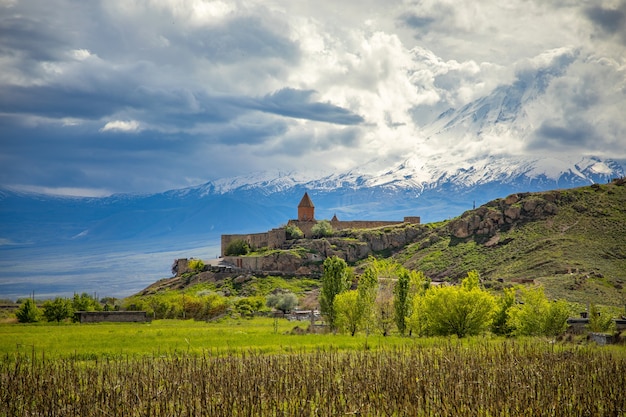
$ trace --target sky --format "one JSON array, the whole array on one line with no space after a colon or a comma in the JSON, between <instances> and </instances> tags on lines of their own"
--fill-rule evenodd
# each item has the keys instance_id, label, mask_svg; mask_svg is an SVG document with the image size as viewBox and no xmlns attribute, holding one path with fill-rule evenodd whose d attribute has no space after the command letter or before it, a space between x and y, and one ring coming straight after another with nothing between
<instances>
[{"instance_id":1,"label":"sky","mask_svg":"<svg viewBox=\"0 0 626 417\"><path fill-rule=\"evenodd\" d=\"M426 0L416 1L380 0L230 0L226 1L176 0L0 0L0 187L66 195L102 196L114 193L149 193L201 184L211 180L269 170L325 172L340 172L365 166L381 168L414 153L426 158L463 154L466 159L484 154L541 155L564 153L626 159L626 0L609 1L583 0ZM445 139L428 136L429 126L448 108L458 109L496 91L500 86L525 85L543 74L550 74L541 93L524 110L524 132L480 137L468 135Z\"/></svg>"}]
</instances>

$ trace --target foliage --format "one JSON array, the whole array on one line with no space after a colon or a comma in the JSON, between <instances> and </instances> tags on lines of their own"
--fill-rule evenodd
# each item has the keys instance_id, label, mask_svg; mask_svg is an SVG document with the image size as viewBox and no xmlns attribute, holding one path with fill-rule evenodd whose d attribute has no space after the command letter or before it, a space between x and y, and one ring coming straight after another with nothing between
<instances>
[{"instance_id":1,"label":"foliage","mask_svg":"<svg viewBox=\"0 0 626 417\"><path fill-rule=\"evenodd\" d=\"M316 223L311 229L311 233L314 238L328 237L333 235L333 229L331 223L327 220L321 220Z\"/></svg>"},{"instance_id":2,"label":"foliage","mask_svg":"<svg viewBox=\"0 0 626 417\"><path fill-rule=\"evenodd\" d=\"M84 292L79 295L75 293L71 301L71 308L75 311L102 311L102 306L95 298Z\"/></svg>"},{"instance_id":3,"label":"foliage","mask_svg":"<svg viewBox=\"0 0 626 417\"><path fill-rule=\"evenodd\" d=\"M589 331L594 332L606 332L611 331L615 327L615 323L611 314L605 310L600 308L596 304L591 304L589 311L589 320L588 327Z\"/></svg>"},{"instance_id":4,"label":"foliage","mask_svg":"<svg viewBox=\"0 0 626 417\"><path fill-rule=\"evenodd\" d=\"M203 271L205 267L205 263L200 259L190 259L188 262L188 268L195 272L199 272Z\"/></svg>"},{"instance_id":5,"label":"foliage","mask_svg":"<svg viewBox=\"0 0 626 417\"><path fill-rule=\"evenodd\" d=\"M43 303L43 314L47 321L51 322L53 321L60 322L66 319L71 317L74 311L72 307L72 301L66 298L60 297L56 297L53 301L48 300Z\"/></svg>"},{"instance_id":6,"label":"foliage","mask_svg":"<svg viewBox=\"0 0 626 417\"><path fill-rule=\"evenodd\" d=\"M358 295L357 302L360 306L362 310L363 320L363 326L368 334L371 330L372 324L375 318L374 311L375 313L375 304L379 287L378 280L375 270L372 266L368 266L360 277L358 283L357 289Z\"/></svg>"},{"instance_id":7,"label":"foliage","mask_svg":"<svg viewBox=\"0 0 626 417\"><path fill-rule=\"evenodd\" d=\"M33 300L27 297L15 313L17 318L20 323L31 323L39 321L41 315L40 311Z\"/></svg>"},{"instance_id":8,"label":"foliage","mask_svg":"<svg viewBox=\"0 0 626 417\"><path fill-rule=\"evenodd\" d=\"M304 233L303 232L299 227L294 224L290 224L285 227L285 230L287 239L300 239L304 237Z\"/></svg>"},{"instance_id":9,"label":"foliage","mask_svg":"<svg viewBox=\"0 0 626 417\"><path fill-rule=\"evenodd\" d=\"M333 256L325 260L323 266L322 282L319 299L321 312L330 328L335 331L336 325L335 321L336 317L334 302L335 297L342 292L347 290L351 284L352 272L343 259Z\"/></svg>"},{"instance_id":10,"label":"foliage","mask_svg":"<svg viewBox=\"0 0 626 417\"><path fill-rule=\"evenodd\" d=\"M388 336L393 328L394 324L394 315L393 294L391 285L387 284L381 286L376 299L375 306L375 318L376 325L382 336Z\"/></svg>"},{"instance_id":11,"label":"foliage","mask_svg":"<svg viewBox=\"0 0 626 417\"><path fill-rule=\"evenodd\" d=\"M148 296L134 296L125 299L122 305L123 309L131 311L146 311L148 315L154 319L184 319L207 320L213 319L228 312L231 306L231 302L228 298L213 291L208 291L193 293L192 294L175 291L165 291Z\"/></svg>"},{"instance_id":12,"label":"foliage","mask_svg":"<svg viewBox=\"0 0 626 417\"><path fill-rule=\"evenodd\" d=\"M253 317L255 313L263 309L265 302L265 298L261 296L255 296L251 297L244 297L239 299L234 302L235 311L243 317Z\"/></svg>"},{"instance_id":13,"label":"foliage","mask_svg":"<svg viewBox=\"0 0 626 417\"><path fill-rule=\"evenodd\" d=\"M430 289L424 294L422 306L426 321L426 333L434 335L449 335L453 334L461 338L470 335L475 335L487 329L491 322L495 305L494 297L477 286L477 274L470 272L460 287L450 286L443 286Z\"/></svg>"},{"instance_id":14,"label":"foliage","mask_svg":"<svg viewBox=\"0 0 626 417\"><path fill-rule=\"evenodd\" d=\"M336 295L334 302L334 306L336 313L336 325L338 329L349 332L351 336L354 336L361 326L364 316L364 311L363 304L359 300L359 292L356 290L349 290Z\"/></svg>"},{"instance_id":15,"label":"foliage","mask_svg":"<svg viewBox=\"0 0 626 417\"><path fill-rule=\"evenodd\" d=\"M514 330L509 323L509 311L515 302L515 288L505 288L502 295L497 298L495 311L493 321L491 326L491 330L494 334L501 335L510 335Z\"/></svg>"},{"instance_id":16,"label":"foliage","mask_svg":"<svg viewBox=\"0 0 626 417\"><path fill-rule=\"evenodd\" d=\"M510 308L510 315L507 325L514 329L512 334L528 336L555 336L563 332L566 327L566 321L569 315L569 309L566 302L562 300L553 302L550 302L547 298L542 287L534 288L519 288L521 303L517 304Z\"/></svg>"},{"instance_id":17,"label":"foliage","mask_svg":"<svg viewBox=\"0 0 626 417\"><path fill-rule=\"evenodd\" d=\"M286 314L295 308L298 304L298 300L297 296L293 293L289 291L280 292L268 295L266 303L268 307L274 308L281 311Z\"/></svg>"},{"instance_id":18,"label":"foliage","mask_svg":"<svg viewBox=\"0 0 626 417\"><path fill-rule=\"evenodd\" d=\"M225 249L225 256L240 256L248 254L250 251L250 246L245 240L241 239L235 239L229 243Z\"/></svg>"},{"instance_id":19,"label":"foliage","mask_svg":"<svg viewBox=\"0 0 626 417\"><path fill-rule=\"evenodd\" d=\"M404 335L406 330L406 319L409 315L409 302L410 304L409 289L410 279L408 271L404 270L400 274L394 286L394 318L396 326L400 334Z\"/></svg>"}]
</instances>

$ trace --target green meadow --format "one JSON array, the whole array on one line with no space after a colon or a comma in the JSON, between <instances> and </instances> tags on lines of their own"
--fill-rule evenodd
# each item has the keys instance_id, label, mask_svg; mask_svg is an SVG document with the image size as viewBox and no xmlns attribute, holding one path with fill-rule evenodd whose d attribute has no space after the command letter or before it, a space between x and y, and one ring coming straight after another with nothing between
<instances>
[{"instance_id":1,"label":"green meadow","mask_svg":"<svg viewBox=\"0 0 626 417\"><path fill-rule=\"evenodd\" d=\"M346 334L300 334L295 328L305 329L309 322L296 322L283 319L256 318L252 319L228 319L216 322L207 322L188 320L158 320L147 323L105 323L89 324L63 323L59 325L51 323L39 324L0 324L0 354L4 356L11 353L34 354L39 357L93 359L132 356L147 356L186 353L194 354L213 353L219 354L252 351L260 353L289 353L321 349L348 350L377 349L383 347L398 347L410 345L432 343L432 339L428 339L358 334L353 337Z\"/></svg>"}]
</instances>

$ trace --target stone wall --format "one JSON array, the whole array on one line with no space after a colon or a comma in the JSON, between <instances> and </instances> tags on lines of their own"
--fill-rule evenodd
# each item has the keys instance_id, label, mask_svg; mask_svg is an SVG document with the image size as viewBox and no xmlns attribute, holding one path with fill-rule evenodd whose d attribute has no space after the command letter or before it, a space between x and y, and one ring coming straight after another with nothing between
<instances>
[{"instance_id":1,"label":"stone wall","mask_svg":"<svg viewBox=\"0 0 626 417\"><path fill-rule=\"evenodd\" d=\"M276 229L273 229L268 232L251 234L243 234L221 235L221 256L224 257L226 249L230 243L236 240L242 240L248 243L249 246L253 249L266 248L275 249L281 247L286 239L286 233L284 229L280 228Z\"/></svg>"},{"instance_id":2,"label":"stone wall","mask_svg":"<svg viewBox=\"0 0 626 417\"><path fill-rule=\"evenodd\" d=\"M145 311L96 311L94 312L78 311L74 313L76 321L83 323L112 322L148 322L149 320Z\"/></svg>"}]
</instances>

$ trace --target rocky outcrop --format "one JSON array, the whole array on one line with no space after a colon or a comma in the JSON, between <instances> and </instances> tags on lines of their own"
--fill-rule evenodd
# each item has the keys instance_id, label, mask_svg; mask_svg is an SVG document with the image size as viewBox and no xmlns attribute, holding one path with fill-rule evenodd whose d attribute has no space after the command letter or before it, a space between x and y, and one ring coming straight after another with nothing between
<instances>
[{"instance_id":1,"label":"rocky outcrop","mask_svg":"<svg viewBox=\"0 0 626 417\"><path fill-rule=\"evenodd\" d=\"M448 228L451 235L457 238L462 239L475 236L488 238L495 235L499 230L508 228L515 223L546 218L557 213L558 209L557 205L561 197L560 192L554 191L546 193L527 193L513 194L503 199L495 200L474 210L465 212L461 217L450 222Z\"/></svg>"}]
</instances>

